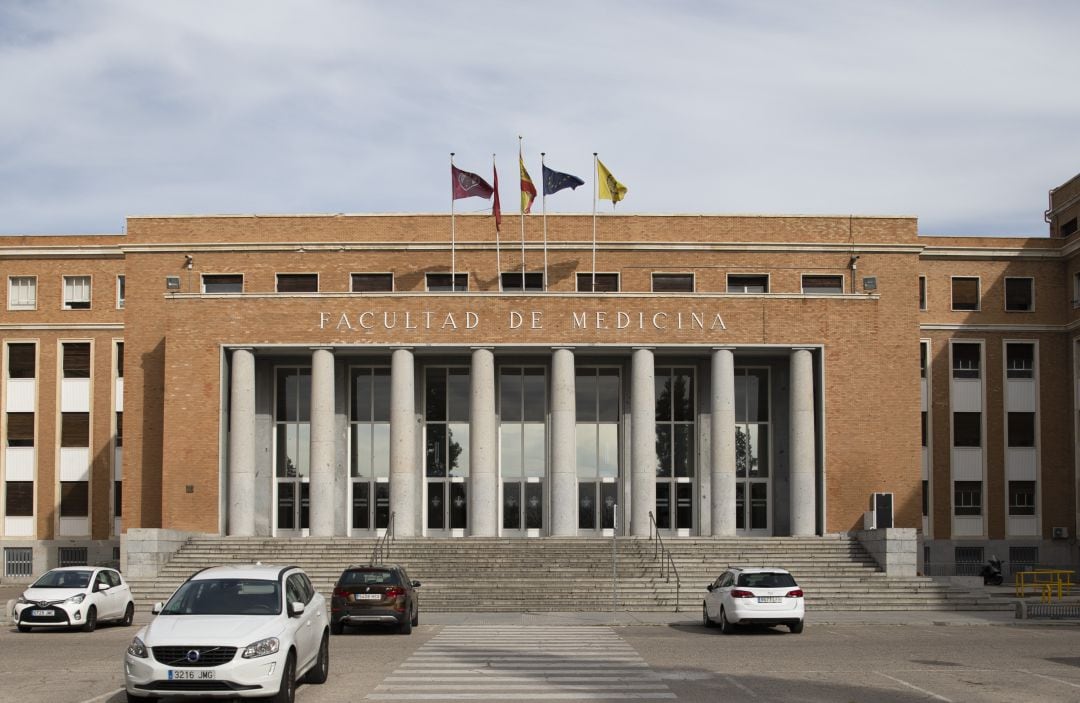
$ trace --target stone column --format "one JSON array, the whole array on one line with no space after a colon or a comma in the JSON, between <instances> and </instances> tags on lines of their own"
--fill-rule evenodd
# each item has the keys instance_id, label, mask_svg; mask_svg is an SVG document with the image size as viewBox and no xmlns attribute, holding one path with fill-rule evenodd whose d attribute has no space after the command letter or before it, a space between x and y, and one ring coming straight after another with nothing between
<instances>
[{"instance_id":1,"label":"stone column","mask_svg":"<svg viewBox=\"0 0 1080 703\"><path fill-rule=\"evenodd\" d=\"M470 379L471 385L469 457L470 461L469 510L470 532L471 536L490 537L497 536L498 495L497 424L496 420L494 356L491 347L477 347L472 350Z\"/></svg>"},{"instance_id":2,"label":"stone column","mask_svg":"<svg viewBox=\"0 0 1080 703\"><path fill-rule=\"evenodd\" d=\"M576 402L575 360L572 348L554 348L552 361L551 395L551 458L550 493L551 511L550 532L551 536L573 536L577 534Z\"/></svg>"},{"instance_id":3,"label":"stone column","mask_svg":"<svg viewBox=\"0 0 1080 703\"><path fill-rule=\"evenodd\" d=\"M226 518L229 536L254 536L255 530L255 365L252 348L238 348L233 350L231 359L230 411L228 501L228 513Z\"/></svg>"},{"instance_id":4,"label":"stone column","mask_svg":"<svg viewBox=\"0 0 1080 703\"><path fill-rule=\"evenodd\" d=\"M732 348L715 348L712 355L711 376L711 438L710 447L711 487L710 495L711 507L711 535L726 537L736 535L736 463L734 375L734 356Z\"/></svg>"},{"instance_id":5,"label":"stone column","mask_svg":"<svg viewBox=\"0 0 1080 703\"><path fill-rule=\"evenodd\" d=\"M394 535L402 537L417 536L419 526L416 453L416 432L414 358L411 348L396 348L392 350L391 371L390 446L390 505L394 518Z\"/></svg>"},{"instance_id":6,"label":"stone column","mask_svg":"<svg viewBox=\"0 0 1080 703\"><path fill-rule=\"evenodd\" d=\"M312 366L310 416L310 505L309 534L313 537L329 537L334 535L335 517L335 418L334 355L332 349L327 347L312 348Z\"/></svg>"},{"instance_id":7,"label":"stone column","mask_svg":"<svg viewBox=\"0 0 1080 703\"><path fill-rule=\"evenodd\" d=\"M630 532L632 536L648 537L652 528L648 513L655 509L657 459L656 455L655 384L654 356L651 348L635 348L632 355L631 392L631 495Z\"/></svg>"},{"instance_id":8,"label":"stone column","mask_svg":"<svg viewBox=\"0 0 1080 703\"><path fill-rule=\"evenodd\" d=\"M791 354L790 367L790 523L792 536L810 536L816 533L815 446L814 390L812 352L807 349L794 349Z\"/></svg>"}]
</instances>

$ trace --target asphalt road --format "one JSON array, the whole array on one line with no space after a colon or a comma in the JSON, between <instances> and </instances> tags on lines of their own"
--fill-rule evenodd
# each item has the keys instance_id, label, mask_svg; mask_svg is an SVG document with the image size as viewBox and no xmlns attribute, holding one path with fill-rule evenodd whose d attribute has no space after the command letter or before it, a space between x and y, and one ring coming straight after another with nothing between
<instances>
[{"instance_id":1,"label":"asphalt road","mask_svg":"<svg viewBox=\"0 0 1080 703\"><path fill-rule=\"evenodd\" d=\"M1019 623L987 625L815 624L809 622L803 635L790 635L784 628L751 630L728 637L688 619L664 624L624 626L591 625L423 624L407 637L372 628L332 638L330 680L322 686L300 685L296 700L307 703L371 700L422 701L456 700L511 701L654 700L760 702L769 701L848 702L977 701L981 702L1080 701L1080 624ZM0 702L111 703L122 701L121 656L137 627L104 626L94 633L0 630Z\"/></svg>"}]
</instances>

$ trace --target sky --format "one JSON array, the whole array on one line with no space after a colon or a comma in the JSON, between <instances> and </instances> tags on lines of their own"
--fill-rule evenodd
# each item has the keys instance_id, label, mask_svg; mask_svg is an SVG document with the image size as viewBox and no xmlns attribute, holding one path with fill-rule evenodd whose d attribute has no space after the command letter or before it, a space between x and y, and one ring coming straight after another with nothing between
<instances>
[{"instance_id":1,"label":"sky","mask_svg":"<svg viewBox=\"0 0 1080 703\"><path fill-rule=\"evenodd\" d=\"M491 180L494 155L504 212L517 212L519 135L526 167L539 185L541 164L582 177L587 185L547 197L548 213L592 213L593 152L629 190L617 213L906 215L919 217L920 234L1046 236L1047 192L1080 172L1080 97L1076 43L1080 3L1065 0L1016 2L950 0L574 1L150 0L1 0L0 10L0 234L122 234L126 217L136 215L450 212L449 161ZM455 202L458 214L490 211L489 201L473 198Z\"/></svg>"}]
</instances>

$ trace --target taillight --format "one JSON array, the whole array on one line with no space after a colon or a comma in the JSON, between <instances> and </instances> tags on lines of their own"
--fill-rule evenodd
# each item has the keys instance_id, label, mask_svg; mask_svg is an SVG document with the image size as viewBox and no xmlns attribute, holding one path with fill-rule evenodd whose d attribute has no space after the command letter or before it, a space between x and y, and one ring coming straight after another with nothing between
<instances>
[{"instance_id":1,"label":"taillight","mask_svg":"<svg viewBox=\"0 0 1080 703\"><path fill-rule=\"evenodd\" d=\"M794 589L796 590L789 591L786 595L786 597L797 598L801 598L804 596L804 592L800 589Z\"/></svg>"},{"instance_id":2,"label":"taillight","mask_svg":"<svg viewBox=\"0 0 1080 703\"><path fill-rule=\"evenodd\" d=\"M392 587L387 589L384 593L384 597L389 598L395 598L400 597L405 595L406 593L405 589L401 587Z\"/></svg>"},{"instance_id":3,"label":"taillight","mask_svg":"<svg viewBox=\"0 0 1080 703\"><path fill-rule=\"evenodd\" d=\"M344 589L345 588L337 587L333 591L333 597L340 598L348 601L349 596L349 592Z\"/></svg>"},{"instance_id":4,"label":"taillight","mask_svg":"<svg viewBox=\"0 0 1080 703\"><path fill-rule=\"evenodd\" d=\"M734 589L730 592L731 598L751 598L755 597L753 592L745 590Z\"/></svg>"}]
</instances>

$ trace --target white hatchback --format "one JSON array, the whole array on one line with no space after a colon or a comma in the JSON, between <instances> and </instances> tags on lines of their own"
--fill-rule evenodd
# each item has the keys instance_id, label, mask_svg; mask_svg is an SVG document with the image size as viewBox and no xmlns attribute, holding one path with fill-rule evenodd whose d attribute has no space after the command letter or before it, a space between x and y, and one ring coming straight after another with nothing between
<instances>
[{"instance_id":1,"label":"white hatchback","mask_svg":"<svg viewBox=\"0 0 1080 703\"><path fill-rule=\"evenodd\" d=\"M135 609L129 586L117 570L104 567L77 566L52 569L40 577L16 600L12 614L19 631L26 632L34 628L78 627L87 632L93 631L100 621L116 621L126 626L132 624Z\"/></svg>"},{"instance_id":2,"label":"white hatchback","mask_svg":"<svg viewBox=\"0 0 1080 703\"><path fill-rule=\"evenodd\" d=\"M274 701L293 702L296 682L302 676L307 683L324 684L329 670L329 617L324 596L316 591L307 575L299 568L257 564L213 567L196 573L180 586L165 605L154 606L155 618L135 635L123 660L127 701L140 701L161 697L271 697Z\"/></svg>"},{"instance_id":3,"label":"white hatchback","mask_svg":"<svg viewBox=\"0 0 1080 703\"><path fill-rule=\"evenodd\" d=\"M735 567L727 570L713 583L707 586L708 591L703 602L703 623L707 628L719 623L723 634L731 634L737 625L751 624L770 625L786 625L793 634L803 632L805 614L804 593L790 573L784 569L764 567L752 568Z\"/></svg>"}]
</instances>

